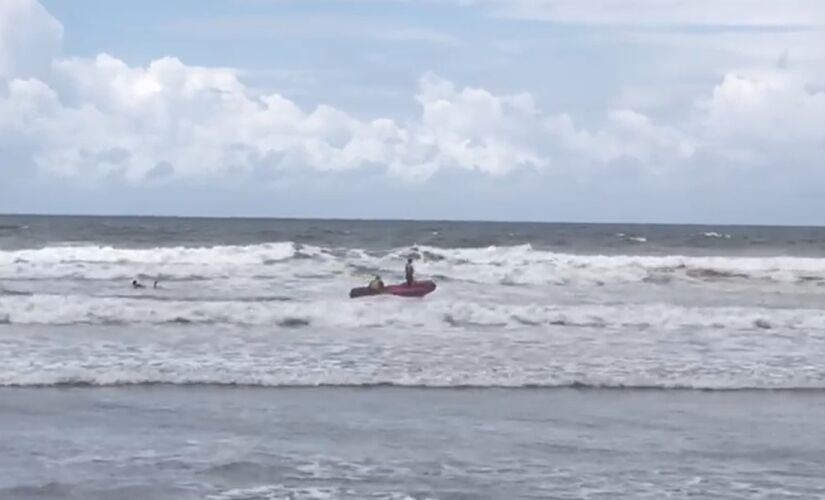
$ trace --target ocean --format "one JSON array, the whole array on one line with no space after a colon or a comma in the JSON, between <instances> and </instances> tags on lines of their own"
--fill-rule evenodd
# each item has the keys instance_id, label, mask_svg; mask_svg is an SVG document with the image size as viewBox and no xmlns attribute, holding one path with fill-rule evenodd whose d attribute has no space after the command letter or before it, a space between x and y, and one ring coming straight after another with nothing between
<instances>
[{"instance_id":1,"label":"ocean","mask_svg":"<svg viewBox=\"0 0 825 500\"><path fill-rule=\"evenodd\" d=\"M825 431L825 228L449 222L103 217L0 216L0 499L614 499L618 498L813 499L825 497L825 449L817 440ZM348 293L379 273L387 284L402 282L406 257L413 255L417 278L435 280L438 290L420 300L387 296L350 299Z\"/></svg>"}]
</instances>

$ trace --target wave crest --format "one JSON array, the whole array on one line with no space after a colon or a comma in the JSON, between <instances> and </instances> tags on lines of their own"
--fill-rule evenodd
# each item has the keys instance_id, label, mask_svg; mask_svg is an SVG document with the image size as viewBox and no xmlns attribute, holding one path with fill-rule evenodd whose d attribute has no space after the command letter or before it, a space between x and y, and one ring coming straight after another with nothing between
<instances>
[{"instance_id":1,"label":"wave crest","mask_svg":"<svg viewBox=\"0 0 825 500\"><path fill-rule=\"evenodd\" d=\"M392 299L368 301L335 300L331 299L308 302L277 300L157 300L150 297L136 298L46 295L0 297L0 322L24 325L121 324L221 324L251 326L278 326L286 328L301 328L309 325L336 328L357 328L385 327L404 328L492 328L515 329L561 326L596 328L631 328L635 330L671 331L692 328L741 330L763 329L804 330L825 330L825 317L816 309L789 309L750 307L691 307L665 303L544 305L538 304L493 304L459 300L401 301Z\"/></svg>"},{"instance_id":2,"label":"wave crest","mask_svg":"<svg viewBox=\"0 0 825 500\"><path fill-rule=\"evenodd\" d=\"M412 251L421 258L420 269L430 275L439 275L451 280L495 284L522 285L563 284L667 283L676 280L694 283L714 283L718 282L815 284L825 281L825 259L781 256L768 257L715 256L579 255L536 249L530 245L494 246L483 248L444 248L424 246L397 249L385 252L311 246L288 242L244 246L172 247L129 249L104 246L50 247L39 249L0 251L0 279L15 280L126 280L136 276L159 277L169 280L190 279L194 276L205 279L276 278L305 275L329 277L340 273L397 272L401 261Z\"/></svg>"},{"instance_id":3,"label":"wave crest","mask_svg":"<svg viewBox=\"0 0 825 500\"><path fill-rule=\"evenodd\" d=\"M158 380L119 380L111 381L90 379L69 379L46 382L33 381L7 382L0 382L0 387L13 388L74 388L121 387L182 386L288 389L321 389L325 388L354 389L412 389L435 390L546 390L617 391L676 391L723 392L825 392L825 382L820 385L739 385L706 384L698 383L660 383L640 384L606 383L578 381L551 383L460 383L456 384L446 383L390 382L337 383L327 382L309 383L266 381L259 380L237 381L193 380L170 381Z\"/></svg>"}]
</instances>

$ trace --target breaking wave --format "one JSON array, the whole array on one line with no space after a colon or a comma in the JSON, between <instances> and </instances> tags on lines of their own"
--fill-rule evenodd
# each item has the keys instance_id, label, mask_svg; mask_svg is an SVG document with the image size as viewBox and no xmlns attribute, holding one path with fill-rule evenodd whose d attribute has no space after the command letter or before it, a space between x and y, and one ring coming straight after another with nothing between
<instances>
[{"instance_id":1,"label":"breaking wave","mask_svg":"<svg viewBox=\"0 0 825 500\"><path fill-rule=\"evenodd\" d=\"M224 382L207 380L177 381L147 380L121 381L67 379L50 382L38 382L0 383L0 387L15 388L70 388L156 386L187 386L220 387L298 389L321 388L370 389L394 388L403 389L458 390L509 389L534 390L583 390L638 391L687 391L722 392L825 392L825 381L821 385L783 386L734 386L669 383L638 385L615 383L565 382L543 384L539 383L461 384L375 382L371 383L325 383L305 384L288 382L284 383L259 381L228 381Z\"/></svg>"},{"instance_id":2,"label":"breaking wave","mask_svg":"<svg viewBox=\"0 0 825 500\"><path fill-rule=\"evenodd\" d=\"M708 238L727 239L731 239L732 235L725 233L721 233L713 231L709 231L711 232L706 232L702 234L704 237Z\"/></svg>"},{"instance_id":3,"label":"breaking wave","mask_svg":"<svg viewBox=\"0 0 825 500\"><path fill-rule=\"evenodd\" d=\"M248 246L166 247L146 249L129 249L98 246L49 247L38 249L0 251L0 280L127 280L139 276L171 280L257 278L272 279L296 277L302 273L326 277L337 275L356 275L375 271L390 272L397 270L399 260L411 253L418 254L427 274L477 283L539 285L638 283L664 283L675 280L693 283L717 282L721 280L742 282L807 284L825 282L825 259L781 256L769 257L710 256L577 255L536 249L529 245L477 248L444 248L423 246L380 252L357 249L320 247L284 242Z\"/></svg>"},{"instance_id":4,"label":"breaking wave","mask_svg":"<svg viewBox=\"0 0 825 500\"><path fill-rule=\"evenodd\" d=\"M692 328L744 330L750 329L825 330L825 317L819 310L746 307L690 307L664 303L551 305L531 304L493 304L459 300L403 301L394 300L360 301L329 299L300 302L276 298L257 300L158 300L150 298L99 297L51 295L15 295L0 298L0 322L21 325L124 324L219 324L300 328L310 325L333 328L356 328L393 327L397 328L492 327L507 329L556 326L667 331Z\"/></svg>"},{"instance_id":5,"label":"breaking wave","mask_svg":"<svg viewBox=\"0 0 825 500\"><path fill-rule=\"evenodd\" d=\"M825 259L782 256L589 255L555 252L527 245L462 248L419 246L379 250L281 242L241 246L121 248L89 244L0 251L0 342L8 359L0 368L0 387L72 387L169 384L259 387L379 387L664 390L825 390L825 372L820 361L825 353L825 319L818 302L825 292ZM388 281L399 279L406 256L416 254L418 273L439 281L439 291L422 300L381 297L350 301L347 291L378 272ZM135 277L151 285L134 291L128 283ZM159 290L150 286L159 278Z\"/></svg>"}]
</instances>

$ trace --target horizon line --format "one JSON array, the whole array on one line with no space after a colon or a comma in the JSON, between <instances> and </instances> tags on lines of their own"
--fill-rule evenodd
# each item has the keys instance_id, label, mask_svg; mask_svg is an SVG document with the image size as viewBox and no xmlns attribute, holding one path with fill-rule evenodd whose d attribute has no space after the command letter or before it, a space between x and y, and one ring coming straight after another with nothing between
<instances>
[{"instance_id":1,"label":"horizon line","mask_svg":"<svg viewBox=\"0 0 825 500\"><path fill-rule=\"evenodd\" d=\"M0 212L0 217L33 217L120 218L165 219L222 220L255 220L300 221L353 222L391 222L412 223L416 222L447 223L524 224L549 225L593 225L616 226L672 226L695 227L739 227L762 228L825 228L825 225L797 224L716 223L692 222L633 222L611 221L587 221L520 219L491 219L411 218L384 218L317 216L234 215L183 215L161 214L87 213L5 212Z\"/></svg>"}]
</instances>

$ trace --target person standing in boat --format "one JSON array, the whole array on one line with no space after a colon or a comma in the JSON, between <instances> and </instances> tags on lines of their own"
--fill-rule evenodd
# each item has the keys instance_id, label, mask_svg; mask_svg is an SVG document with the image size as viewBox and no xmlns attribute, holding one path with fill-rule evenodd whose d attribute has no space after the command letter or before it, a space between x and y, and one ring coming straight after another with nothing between
<instances>
[{"instance_id":1,"label":"person standing in boat","mask_svg":"<svg viewBox=\"0 0 825 500\"><path fill-rule=\"evenodd\" d=\"M413 258L408 258L405 268L405 272L406 282L407 286L411 286L414 282L414 268L412 262Z\"/></svg>"}]
</instances>

